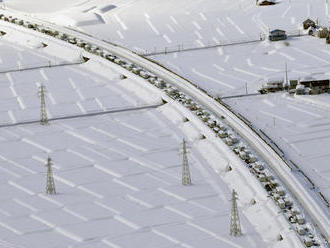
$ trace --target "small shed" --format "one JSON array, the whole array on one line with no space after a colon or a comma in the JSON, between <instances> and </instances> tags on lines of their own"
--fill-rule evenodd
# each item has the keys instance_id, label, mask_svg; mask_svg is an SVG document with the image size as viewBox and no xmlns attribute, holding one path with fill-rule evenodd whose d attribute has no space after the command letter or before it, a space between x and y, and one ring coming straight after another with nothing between
<instances>
[{"instance_id":1,"label":"small shed","mask_svg":"<svg viewBox=\"0 0 330 248\"><path fill-rule=\"evenodd\" d=\"M320 38L327 38L329 34L329 32L328 28L322 27L324 28L319 28L317 31L317 36Z\"/></svg>"},{"instance_id":2,"label":"small shed","mask_svg":"<svg viewBox=\"0 0 330 248\"><path fill-rule=\"evenodd\" d=\"M264 79L265 83L262 86L261 91L264 93L269 93L273 92L282 91L284 88L284 80L281 78L266 78Z\"/></svg>"},{"instance_id":3,"label":"small shed","mask_svg":"<svg viewBox=\"0 0 330 248\"><path fill-rule=\"evenodd\" d=\"M269 32L269 40L271 41L286 40L287 38L286 31L278 29L276 29Z\"/></svg>"},{"instance_id":4,"label":"small shed","mask_svg":"<svg viewBox=\"0 0 330 248\"><path fill-rule=\"evenodd\" d=\"M303 22L303 27L305 30L311 27L316 28L316 24L315 21L311 20L312 19L308 19Z\"/></svg>"}]
</instances>

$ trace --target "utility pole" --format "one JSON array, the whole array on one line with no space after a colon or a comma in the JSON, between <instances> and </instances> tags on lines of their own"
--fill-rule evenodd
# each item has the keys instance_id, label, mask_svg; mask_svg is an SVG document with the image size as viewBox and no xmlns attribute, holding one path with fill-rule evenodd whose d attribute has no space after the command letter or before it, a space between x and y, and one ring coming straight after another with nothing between
<instances>
[{"instance_id":1,"label":"utility pole","mask_svg":"<svg viewBox=\"0 0 330 248\"><path fill-rule=\"evenodd\" d=\"M54 180L53 175L51 159L52 158L48 157L47 164L47 178L46 193L51 195L55 195L56 193Z\"/></svg>"},{"instance_id":2,"label":"utility pole","mask_svg":"<svg viewBox=\"0 0 330 248\"><path fill-rule=\"evenodd\" d=\"M39 94L41 101L41 113L40 124L42 125L46 125L48 124L48 120L46 106L45 96L46 94L46 90L44 85L41 85L39 88Z\"/></svg>"},{"instance_id":3,"label":"utility pole","mask_svg":"<svg viewBox=\"0 0 330 248\"><path fill-rule=\"evenodd\" d=\"M232 203L231 216L230 231L230 235L235 236L240 236L241 234L241 229L239 217L237 205L237 194L233 188L232 195Z\"/></svg>"},{"instance_id":4,"label":"utility pole","mask_svg":"<svg viewBox=\"0 0 330 248\"><path fill-rule=\"evenodd\" d=\"M246 95L248 95L248 86L247 82L245 83Z\"/></svg>"},{"instance_id":5,"label":"utility pole","mask_svg":"<svg viewBox=\"0 0 330 248\"><path fill-rule=\"evenodd\" d=\"M182 175L182 184L185 185L191 185L191 177L189 167L187 153L186 141L183 138L183 152L182 150L183 158Z\"/></svg>"}]
</instances>

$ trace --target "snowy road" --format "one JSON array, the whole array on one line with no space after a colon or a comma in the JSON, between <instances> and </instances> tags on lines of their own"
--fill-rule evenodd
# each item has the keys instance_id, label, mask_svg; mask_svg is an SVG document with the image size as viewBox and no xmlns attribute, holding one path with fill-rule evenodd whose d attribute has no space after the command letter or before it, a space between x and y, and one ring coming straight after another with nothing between
<instances>
[{"instance_id":1,"label":"snowy road","mask_svg":"<svg viewBox=\"0 0 330 248\"><path fill-rule=\"evenodd\" d=\"M301 247L301 241L263 189L243 164L220 139L215 139L214 134L192 113L158 89L148 84L145 80L115 64L63 42L38 33L2 22L0 27L8 33L1 40L1 60L13 64L45 61L74 60L85 54L91 59L86 63L64 67L39 68L31 71L13 71L0 76L0 120L13 126L0 128L0 187L2 203L0 207L0 236L4 241L0 246L38 248L44 247L59 248L67 247L102 248L114 247L129 248L133 246L174 248L225 247L241 248L247 244L251 247ZM240 193L239 205L242 227L244 235L236 239L229 235L230 192L233 187ZM47 107L49 117L68 116L42 127L39 123L20 126L14 124L40 117L40 110L37 89L42 84L47 88ZM189 157L193 182L192 187L183 187L181 183L181 156L179 152L184 137L191 145ZM48 155L52 157L57 196L45 195L45 162ZM45 49L35 45L31 48L26 45L41 40L49 45ZM110 109L128 109L132 111L104 114ZM159 105L163 98L168 103L154 108L139 109L139 107ZM101 113L87 118L72 118L94 112ZM233 172L225 173L227 164L232 163ZM279 233L286 239L281 242L276 241ZM270 224L265 226L261 223L266 219ZM256 220L256 216L263 216Z\"/></svg>"},{"instance_id":2,"label":"snowy road","mask_svg":"<svg viewBox=\"0 0 330 248\"><path fill-rule=\"evenodd\" d=\"M330 220L321 205L314 201L310 194L301 184L286 166L284 161L255 133L238 118L232 113L211 98L206 95L190 84L189 82L164 68L133 53L128 50L122 48L99 40L95 38L61 27L57 27L54 25L49 25L58 29L56 30L65 30L65 32L109 50L115 54L137 64L170 82L189 95L197 99L204 106L219 117L225 116L227 120L240 135L247 140L250 145L256 149L261 156L267 161L278 174L278 175L286 184L286 185L300 202L319 227L324 235L328 238L330 237ZM49 26L46 22L42 24Z\"/></svg>"}]
</instances>

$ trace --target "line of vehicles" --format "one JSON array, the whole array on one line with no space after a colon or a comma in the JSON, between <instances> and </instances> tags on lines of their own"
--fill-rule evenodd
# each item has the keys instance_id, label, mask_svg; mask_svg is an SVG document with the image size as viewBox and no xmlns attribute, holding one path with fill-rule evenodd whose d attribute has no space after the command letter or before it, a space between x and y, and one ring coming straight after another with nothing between
<instances>
[{"instance_id":1,"label":"line of vehicles","mask_svg":"<svg viewBox=\"0 0 330 248\"><path fill-rule=\"evenodd\" d=\"M211 129L212 129L216 136L223 140L245 164L249 170L259 181L273 200L284 214L300 236L303 236L302 240L306 247L319 246L319 242L315 236L315 230L312 225L307 224L301 210L296 207L294 207L295 203L281 185L280 181L276 180L271 171L267 169L265 163L261 162L257 155L253 153L237 134L229 125L225 123L225 117L218 118L208 111L204 109L201 105L174 86L159 77L139 66L115 55L111 52L83 40L47 27L40 25L2 14L0 14L0 20L10 22L57 38L79 47L90 53L94 54L114 63L143 78L150 83L161 90L174 100L180 103L192 112ZM125 74L120 78L125 79ZM219 100L207 94L218 101Z\"/></svg>"}]
</instances>

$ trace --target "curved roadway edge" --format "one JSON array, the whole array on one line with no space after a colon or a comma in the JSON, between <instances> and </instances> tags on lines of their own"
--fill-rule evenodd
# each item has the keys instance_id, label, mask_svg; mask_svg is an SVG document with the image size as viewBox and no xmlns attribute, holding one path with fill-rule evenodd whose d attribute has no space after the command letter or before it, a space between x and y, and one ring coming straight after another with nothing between
<instances>
[{"instance_id":1,"label":"curved roadway edge","mask_svg":"<svg viewBox=\"0 0 330 248\"><path fill-rule=\"evenodd\" d=\"M9 13L21 18L27 20L61 31L99 46L110 51L114 54L126 59L142 67L167 81L188 95L194 98L207 109L219 117L225 116L229 124L248 142L271 167L294 195L310 216L318 227L326 240L330 242L330 220L324 209L321 207L298 180L288 167L287 165L277 153L247 125L237 116L223 105L218 102L197 88L189 81L162 66L135 53L127 49L111 43L103 41L84 33L67 28L55 25L51 23L14 11L5 10L0 12ZM88 54L86 51L82 54Z\"/></svg>"},{"instance_id":2,"label":"curved roadway edge","mask_svg":"<svg viewBox=\"0 0 330 248\"><path fill-rule=\"evenodd\" d=\"M219 117L224 116L233 129L235 129L259 154L272 168L277 173L279 177L286 185L291 192L292 192L320 229L322 233L329 242L330 238L330 220L322 208L316 203L314 199L307 191L304 187L298 180L278 154L247 125L228 109L198 89L189 82L172 72L152 62L124 49L116 47L113 52L141 66L168 81L173 85L177 87L188 95L196 99L202 105Z\"/></svg>"}]
</instances>

